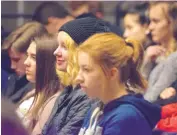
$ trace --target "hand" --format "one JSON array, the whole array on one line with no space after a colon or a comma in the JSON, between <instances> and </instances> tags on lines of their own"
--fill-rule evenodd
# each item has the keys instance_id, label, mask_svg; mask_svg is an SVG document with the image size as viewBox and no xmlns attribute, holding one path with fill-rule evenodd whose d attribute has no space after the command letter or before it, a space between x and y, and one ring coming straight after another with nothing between
<instances>
[{"instance_id":1,"label":"hand","mask_svg":"<svg viewBox=\"0 0 177 135\"><path fill-rule=\"evenodd\" d=\"M176 95L176 90L174 88L170 87L168 88L167 88L160 94L160 98L163 99L167 99L171 97Z\"/></svg>"},{"instance_id":2,"label":"hand","mask_svg":"<svg viewBox=\"0 0 177 135\"><path fill-rule=\"evenodd\" d=\"M145 57L146 57L147 60L149 60L153 61L154 60L159 56L165 53L166 49L165 48L158 45L154 45L156 46L151 46L147 48Z\"/></svg>"}]
</instances>

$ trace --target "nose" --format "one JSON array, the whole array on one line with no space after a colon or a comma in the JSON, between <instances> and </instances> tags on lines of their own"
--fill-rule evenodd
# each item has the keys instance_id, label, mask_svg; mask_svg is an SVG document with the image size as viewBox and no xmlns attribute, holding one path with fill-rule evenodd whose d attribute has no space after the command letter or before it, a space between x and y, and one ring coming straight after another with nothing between
<instances>
[{"instance_id":1,"label":"nose","mask_svg":"<svg viewBox=\"0 0 177 135\"><path fill-rule=\"evenodd\" d=\"M127 36L129 35L127 30L125 29L123 36L125 38L129 37Z\"/></svg>"},{"instance_id":2,"label":"nose","mask_svg":"<svg viewBox=\"0 0 177 135\"><path fill-rule=\"evenodd\" d=\"M154 25L153 22L150 22L149 27L148 25L148 30L151 31L154 29Z\"/></svg>"},{"instance_id":3,"label":"nose","mask_svg":"<svg viewBox=\"0 0 177 135\"><path fill-rule=\"evenodd\" d=\"M27 66L31 65L30 64L29 62L29 58L28 56L24 62L24 65Z\"/></svg>"},{"instance_id":4,"label":"nose","mask_svg":"<svg viewBox=\"0 0 177 135\"><path fill-rule=\"evenodd\" d=\"M78 83L79 84L84 82L84 78L80 70L77 75L75 80L77 84Z\"/></svg>"},{"instance_id":5,"label":"nose","mask_svg":"<svg viewBox=\"0 0 177 135\"><path fill-rule=\"evenodd\" d=\"M61 54L60 47L58 47L54 52L53 54L56 56L60 56Z\"/></svg>"}]
</instances>

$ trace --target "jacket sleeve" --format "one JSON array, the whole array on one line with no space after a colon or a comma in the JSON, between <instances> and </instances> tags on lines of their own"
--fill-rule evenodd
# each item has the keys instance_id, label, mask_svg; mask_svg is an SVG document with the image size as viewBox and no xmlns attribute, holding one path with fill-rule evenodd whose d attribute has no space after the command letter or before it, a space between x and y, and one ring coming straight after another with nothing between
<instances>
[{"instance_id":1,"label":"jacket sleeve","mask_svg":"<svg viewBox=\"0 0 177 135\"><path fill-rule=\"evenodd\" d=\"M84 121L85 116L87 113L90 107L90 100L85 96L81 97L78 97L77 99L72 106L69 112L71 114L68 114L66 126L65 124L59 132L58 135L77 135L79 132L81 128Z\"/></svg>"}]
</instances>

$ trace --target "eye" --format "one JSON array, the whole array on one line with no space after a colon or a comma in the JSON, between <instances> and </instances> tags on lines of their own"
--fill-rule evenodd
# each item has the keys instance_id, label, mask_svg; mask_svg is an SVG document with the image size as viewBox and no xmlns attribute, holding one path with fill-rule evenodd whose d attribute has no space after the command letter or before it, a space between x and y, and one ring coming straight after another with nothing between
<instances>
[{"instance_id":1,"label":"eye","mask_svg":"<svg viewBox=\"0 0 177 135\"><path fill-rule=\"evenodd\" d=\"M64 45L62 45L62 48L66 50L67 50L67 47Z\"/></svg>"},{"instance_id":2,"label":"eye","mask_svg":"<svg viewBox=\"0 0 177 135\"><path fill-rule=\"evenodd\" d=\"M88 72L89 72L91 71L92 70L86 67L83 67L83 71Z\"/></svg>"},{"instance_id":3,"label":"eye","mask_svg":"<svg viewBox=\"0 0 177 135\"><path fill-rule=\"evenodd\" d=\"M34 55L30 56L32 57L32 59L36 60L36 56Z\"/></svg>"},{"instance_id":4,"label":"eye","mask_svg":"<svg viewBox=\"0 0 177 135\"><path fill-rule=\"evenodd\" d=\"M17 62L21 59L19 58L14 58L12 60L15 62Z\"/></svg>"}]
</instances>

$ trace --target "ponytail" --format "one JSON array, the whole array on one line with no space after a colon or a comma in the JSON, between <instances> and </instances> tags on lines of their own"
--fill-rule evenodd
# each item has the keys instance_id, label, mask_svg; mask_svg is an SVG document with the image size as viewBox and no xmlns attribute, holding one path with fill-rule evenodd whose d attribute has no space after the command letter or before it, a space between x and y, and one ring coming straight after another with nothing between
<instances>
[{"instance_id":1,"label":"ponytail","mask_svg":"<svg viewBox=\"0 0 177 135\"><path fill-rule=\"evenodd\" d=\"M144 52L143 47L138 41L133 39L128 38L125 40L127 47L126 45L127 49L131 49L133 53L130 55L129 56L129 60L128 60L126 65L122 67L121 68L121 77L123 82L127 82L128 83L132 86L136 88L140 88L139 87L143 89L146 89L147 85L147 83L146 81L142 76L139 71L140 69L140 67L142 63Z\"/></svg>"}]
</instances>

